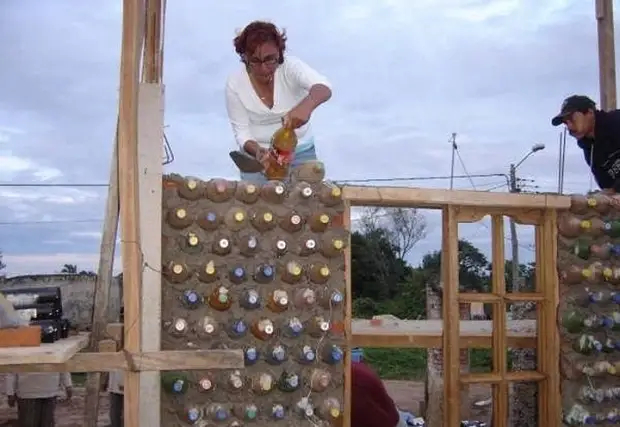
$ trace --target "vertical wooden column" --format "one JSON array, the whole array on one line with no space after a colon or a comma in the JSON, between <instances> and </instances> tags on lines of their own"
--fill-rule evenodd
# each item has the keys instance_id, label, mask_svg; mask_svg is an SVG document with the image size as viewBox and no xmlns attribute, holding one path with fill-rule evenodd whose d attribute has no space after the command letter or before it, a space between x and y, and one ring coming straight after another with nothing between
<instances>
[{"instance_id":1,"label":"vertical wooden column","mask_svg":"<svg viewBox=\"0 0 620 427\"><path fill-rule=\"evenodd\" d=\"M444 421L444 427L457 427L460 423L460 366L459 353L460 347L459 284L458 229L456 210L455 206L448 206L442 209L442 240L441 271L443 286L443 340L444 374L444 406L445 410Z\"/></svg>"},{"instance_id":2,"label":"vertical wooden column","mask_svg":"<svg viewBox=\"0 0 620 427\"><path fill-rule=\"evenodd\" d=\"M604 110L613 110L617 108L616 77L614 29L613 8L613 0L595 0L598 38L599 70L600 100L600 107Z\"/></svg>"},{"instance_id":3,"label":"vertical wooden column","mask_svg":"<svg viewBox=\"0 0 620 427\"><path fill-rule=\"evenodd\" d=\"M124 299L125 318L124 323L124 336L125 350L129 352L140 352L141 338L141 301L142 261L139 224L140 218L138 180L138 86L143 35L144 6L143 2L134 0L123 0L122 49L120 71L119 125L118 129L119 178L121 241L123 267ZM124 417L125 427L140 427L139 413L140 385L140 372L127 371L125 375L124 400Z\"/></svg>"},{"instance_id":4,"label":"vertical wooden column","mask_svg":"<svg viewBox=\"0 0 620 427\"><path fill-rule=\"evenodd\" d=\"M506 305L505 298L506 294L505 273L504 223L504 215L492 215L492 293L500 297L500 301L493 305L493 328L492 335L493 347L492 351L493 373L501 377L500 382L492 385L493 409L493 427L507 427L508 419L508 384L505 378L507 373L507 358L506 319Z\"/></svg>"},{"instance_id":5,"label":"vertical wooden column","mask_svg":"<svg viewBox=\"0 0 620 427\"><path fill-rule=\"evenodd\" d=\"M138 122L139 182L141 252L144 265L142 273L142 304L140 313L142 325L141 347L143 351L159 351L161 347L161 262L162 224L162 163L164 112L164 88L162 84L154 83L140 83L139 90ZM140 426L160 426L160 399L159 372L143 372L140 381Z\"/></svg>"},{"instance_id":6,"label":"vertical wooden column","mask_svg":"<svg viewBox=\"0 0 620 427\"><path fill-rule=\"evenodd\" d=\"M537 353L538 371L544 374L546 378L539 384L539 418L538 425L561 426L560 353L560 342L556 316L559 303L559 283L557 271L557 211L549 209L544 212L543 225L536 228L536 260L537 264L536 285L536 291L543 293L544 299L537 309L537 330L538 340Z\"/></svg>"},{"instance_id":7,"label":"vertical wooden column","mask_svg":"<svg viewBox=\"0 0 620 427\"><path fill-rule=\"evenodd\" d=\"M351 425L352 388L351 373L352 331L351 323L352 319L352 293L351 270L351 206L348 200L345 204L345 210L342 217L343 227L348 231L348 243L345 249L345 301L346 305L345 324L345 331L347 342L347 349L344 360L345 366L345 381L344 402L343 420L342 427L356 427Z\"/></svg>"}]
</instances>

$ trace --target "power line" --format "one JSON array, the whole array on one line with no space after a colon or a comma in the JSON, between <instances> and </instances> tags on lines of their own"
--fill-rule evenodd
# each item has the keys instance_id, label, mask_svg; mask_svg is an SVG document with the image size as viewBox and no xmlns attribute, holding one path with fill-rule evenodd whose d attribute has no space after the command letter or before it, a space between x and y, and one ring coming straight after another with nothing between
<instances>
[{"instance_id":1,"label":"power line","mask_svg":"<svg viewBox=\"0 0 620 427\"><path fill-rule=\"evenodd\" d=\"M84 187L109 187L109 184L103 184L75 183L77 184L63 183L56 184L50 183L0 183L0 187L67 187L71 188Z\"/></svg>"},{"instance_id":2,"label":"power line","mask_svg":"<svg viewBox=\"0 0 620 427\"><path fill-rule=\"evenodd\" d=\"M8 221L0 222L0 226L19 225L28 225L51 224L61 224L88 223L103 222L103 219L76 219L74 220L52 220L30 221Z\"/></svg>"}]
</instances>

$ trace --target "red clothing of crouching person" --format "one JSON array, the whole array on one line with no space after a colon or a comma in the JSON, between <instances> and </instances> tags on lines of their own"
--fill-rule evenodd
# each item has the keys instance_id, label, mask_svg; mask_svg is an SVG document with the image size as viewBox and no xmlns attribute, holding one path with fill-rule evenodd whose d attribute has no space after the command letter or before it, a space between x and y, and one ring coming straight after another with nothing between
<instances>
[{"instance_id":1,"label":"red clothing of crouching person","mask_svg":"<svg viewBox=\"0 0 620 427\"><path fill-rule=\"evenodd\" d=\"M387 392L383 383L376 373L371 370L368 366L361 362L352 362L351 367L352 397L352 420L351 427L395 427L399 422L400 418L395 404Z\"/></svg>"}]
</instances>

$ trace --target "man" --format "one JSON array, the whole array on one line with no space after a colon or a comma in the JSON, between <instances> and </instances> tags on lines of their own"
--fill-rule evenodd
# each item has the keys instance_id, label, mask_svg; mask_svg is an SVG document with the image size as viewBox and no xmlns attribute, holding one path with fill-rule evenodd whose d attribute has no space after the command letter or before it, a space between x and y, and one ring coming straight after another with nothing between
<instances>
[{"instance_id":1,"label":"man","mask_svg":"<svg viewBox=\"0 0 620 427\"><path fill-rule=\"evenodd\" d=\"M408 425L404 415L399 412L394 402L387 392L383 383L376 373L372 371L369 367L362 362L351 362L351 381L352 385L351 398L352 407L351 420L351 427L405 427Z\"/></svg>"},{"instance_id":2,"label":"man","mask_svg":"<svg viewBox=\"0 0 620 427\"><path fill-rule=\"evenodd\" d=\"M6 392L9 406L14 407L17 403L18 411L18 422L20 427L55 427L56 398L61 394L61 389L64 388L67 399L72 399L72 382L70 373L63 373L31 373L7 374L5 378Z\"/></svg>"},{"instance_id":3,"label":"man","mask_svg":"<svg viewBox=\"0 0 620 427\"><path fill-rule=\"evenodd\" d=\"M565 124L571 136L577 139L578 146L583 150L585 159L599 187L606 193L613 193L620 192L620 109L607 112L596 109L595 102L586 96L578 95L573 95L564 100L560 113L552 118L552 125L557 126L561 124Z\"/></svg>"}]
</instances>

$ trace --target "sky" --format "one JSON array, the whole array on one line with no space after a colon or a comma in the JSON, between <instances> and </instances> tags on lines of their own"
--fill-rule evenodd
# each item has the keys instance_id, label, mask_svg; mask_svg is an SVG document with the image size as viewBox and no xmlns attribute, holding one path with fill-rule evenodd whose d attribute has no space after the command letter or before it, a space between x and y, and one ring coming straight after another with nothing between
<instances>
[{"instance_id":1,"label":"sky","mask_svg":"<svg viewBox=\"0 0 620 427\"><path fill-rule=\"evenodd\" d=\"M340 181L451 175L451 134L455 132L459 156L454 167L457 175L506 174L510 163L517 162L537 143L547 147L528 158L517 171L529 191L557 191L560 128L551 127L550 121L565 97L578 92L599 100L596 22L593 3L580 0L363 0L354 1L313 0L223 2L186 0L168 2L165 36L166 132L176 160L164 170L203 178L222 177L236 179L238 175L227 154L235 145L225 111L224 87L227 76L241 66L231 43L237 31L254 19L270 20L288 31L288 51L327 76L333 84L333 98L317 110L312 118L319 157L325 162L329 178ZM103 187L20 187L15 184L107 184L117 113L121 24L121 1L99 2L97 8L81 0L7 0L0 2L0 206L0 245L8 276L58 272L64 264L76 264L80 270L96 270L107 189ZM564 192L584 193L591 188L591 180L580 150L569 136L567 146ZM417 264L425 253L439 248L441 228L439 213L424 211L428 236L409 253L410 263ZM488 224L461 225L459 233L488 254L490 237ZM506 191L502 177L455 179L455 188ZM519 228L520 260L531 261L533 237L531 226ZM389 185L449 188L449 179L400 181Z\"/></svg>"}]
</instances>

